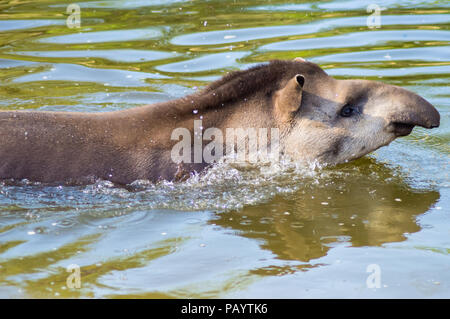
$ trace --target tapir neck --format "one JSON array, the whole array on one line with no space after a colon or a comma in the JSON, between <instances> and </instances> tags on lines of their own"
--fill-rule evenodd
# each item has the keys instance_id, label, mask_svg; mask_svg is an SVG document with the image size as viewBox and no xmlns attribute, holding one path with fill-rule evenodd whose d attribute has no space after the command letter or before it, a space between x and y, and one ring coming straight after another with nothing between
<instances>
[{"instance_id":1,"label":"tapir neck","mask_svg":"<svg viewBox=\"0 0 450 319\"><path fill-rule=\"evenodd\" d=\"M265 128L269 129L278 126L272 114L272 98L264 98L256 95L246 100L232 103L225 103L207 107L207 108L197 104L194 99L184 98L167 102L148 105L142 107L129 110L130 114L134 113L145 119L148 124L152 134L156 133L159 135L165 132L166 139L170 139L171 132L177 128L185 128L192 132L194 131L194 121L201 121L201 125L203 129L212 128L216 128L225 132L227 128Z\"/></svg>"}]
</instances>

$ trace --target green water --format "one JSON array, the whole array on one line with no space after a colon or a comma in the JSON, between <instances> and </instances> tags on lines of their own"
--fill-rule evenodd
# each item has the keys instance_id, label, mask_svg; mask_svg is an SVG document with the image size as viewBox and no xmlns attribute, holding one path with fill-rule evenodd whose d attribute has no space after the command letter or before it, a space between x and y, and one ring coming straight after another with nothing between
<instances>
[{"instance_id":1,"label":"green water","mask_svg":"<svg viewBox=\"0 0 450 319\"><path fill-rule=\"evenodd\" d=\"M295 1L99 1L81 2L81 28L70 28L66 25L68 1L37 1L0 1L0 107L4 110L37 109L41 110L110 111L176 98L192 92L231 70L244 68L273 59L290 59L301 56L319 64L331 75L340 78L364 78L402 86L423 96L437 107L441 115L441 126L431 131L415 127L412 134L360 160L333 168L321 169L282 165L277 168L220 166L180 184L137 182L125 188L118 188L105 181L86 186L49 186L22 181L19 185L6 182L0 183L0 297L50 298L81 297L113 298L208 297L328 298L333 297L389 298L393 297L450 298L450 109L448 84L450 76L450 5L448 1ZM371 29L367 24L367 6L373 2L382 7L380 27ZM81 288L67 286L68 265L80 266ZM380 271L380 288L367 286L368 266L376 264Z\"/></svg>"}]
</instances>

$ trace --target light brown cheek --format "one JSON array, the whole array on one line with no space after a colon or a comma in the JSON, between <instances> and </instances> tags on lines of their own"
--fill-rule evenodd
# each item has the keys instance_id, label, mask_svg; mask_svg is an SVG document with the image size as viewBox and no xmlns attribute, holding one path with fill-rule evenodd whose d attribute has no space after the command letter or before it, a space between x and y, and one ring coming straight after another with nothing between
<instances>
[{"instance_id":1,"label":"light brown cheek","mask_svg":"<svg viewBox=\"0 0 450 319\"><path fill-rule=\"evenodd\" d=\"M285 153L298 159L311 160L325 160L324 155L329 154L325 157L331 156L332 150L337 144L336 144L343 136L343 129L331 128L320 123L318 124L305 125L291 133L285 141Z\"/></svg>"},{"instance_id":2,"label":"light brown cheek","mask_svg":"<svg viewBox=\"0 0 450 319\"><path fill-rule=\"evenodd\" d=\"M360 132L357 135L364 144L370 153L370 149L375 149L382 145L391 140L391 136L385 132L384 127L384 121L367 121L361 128Z\"/></svg>"},{"instance_id":3,"label":"light brown cheek","mask_svg":"<svg viewBox=\"0 0 450 319\"><path fill-rule=\"evenodd\" d=\"M371 121L367 121L361 122L350 131L348 132L351 137L351 142L345 146L345 154L340 155L343 157L356 158L361 157L376 150L376 149L389 143L390 139L389 135L384 132L383 127L383 123L373 118Z\"/></svg>"}]
</instances>

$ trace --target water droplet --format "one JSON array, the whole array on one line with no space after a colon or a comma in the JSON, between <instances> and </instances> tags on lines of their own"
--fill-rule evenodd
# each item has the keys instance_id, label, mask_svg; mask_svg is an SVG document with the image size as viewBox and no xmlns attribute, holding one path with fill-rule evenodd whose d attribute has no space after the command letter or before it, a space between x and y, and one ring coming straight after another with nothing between
<instances>
[{"instance_id":1,"label":"water droplet","mask_svg":"<svg viewBox=\"0 0 450 319\"><path fill-rule=\"evenodd\" d=\"M303 228L304 226L304 224L300 222L293 222L289 225L293 228L298 228L296 229L300 228Z\"/></svg>"}]
</instances>

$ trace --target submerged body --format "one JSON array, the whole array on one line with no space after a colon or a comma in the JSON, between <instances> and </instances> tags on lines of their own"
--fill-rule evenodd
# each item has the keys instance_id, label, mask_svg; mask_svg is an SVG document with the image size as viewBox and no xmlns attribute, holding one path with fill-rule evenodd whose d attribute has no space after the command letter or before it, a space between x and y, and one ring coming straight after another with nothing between
<instances>
[{"instance_id":1,"label":"submerged body","mask_svg":"<svg viewBox=\"0 0 450 319\"><path fill-rule=\"evenodd\" d=\"M416 125L431 128L439 126L439 114L433 106L418 95L398 87L376 82L360 80L337 80L327 75L319 66L301 59L290 61L275 61L243 71L233 72L208 86L202 91L180 99L114 112L96 113L22 111L0 111L0 179L25 179L44 182L68 182L85 183L100 178L123 184L142 179L156 181L161 179L174 180L195 171L199 172L210 165L203 160L195 163L176 163L171 153L177 141L172 139L172 132L178 128L185 128L194 135L194 120L202 120L202 131L213 127L225 132L229 128L277 128L280 133L280 150L295 160L316 161L334 164L356 159L380 147L388 144L397 137L408 135Z\"/></svg>"}]
</instances>

